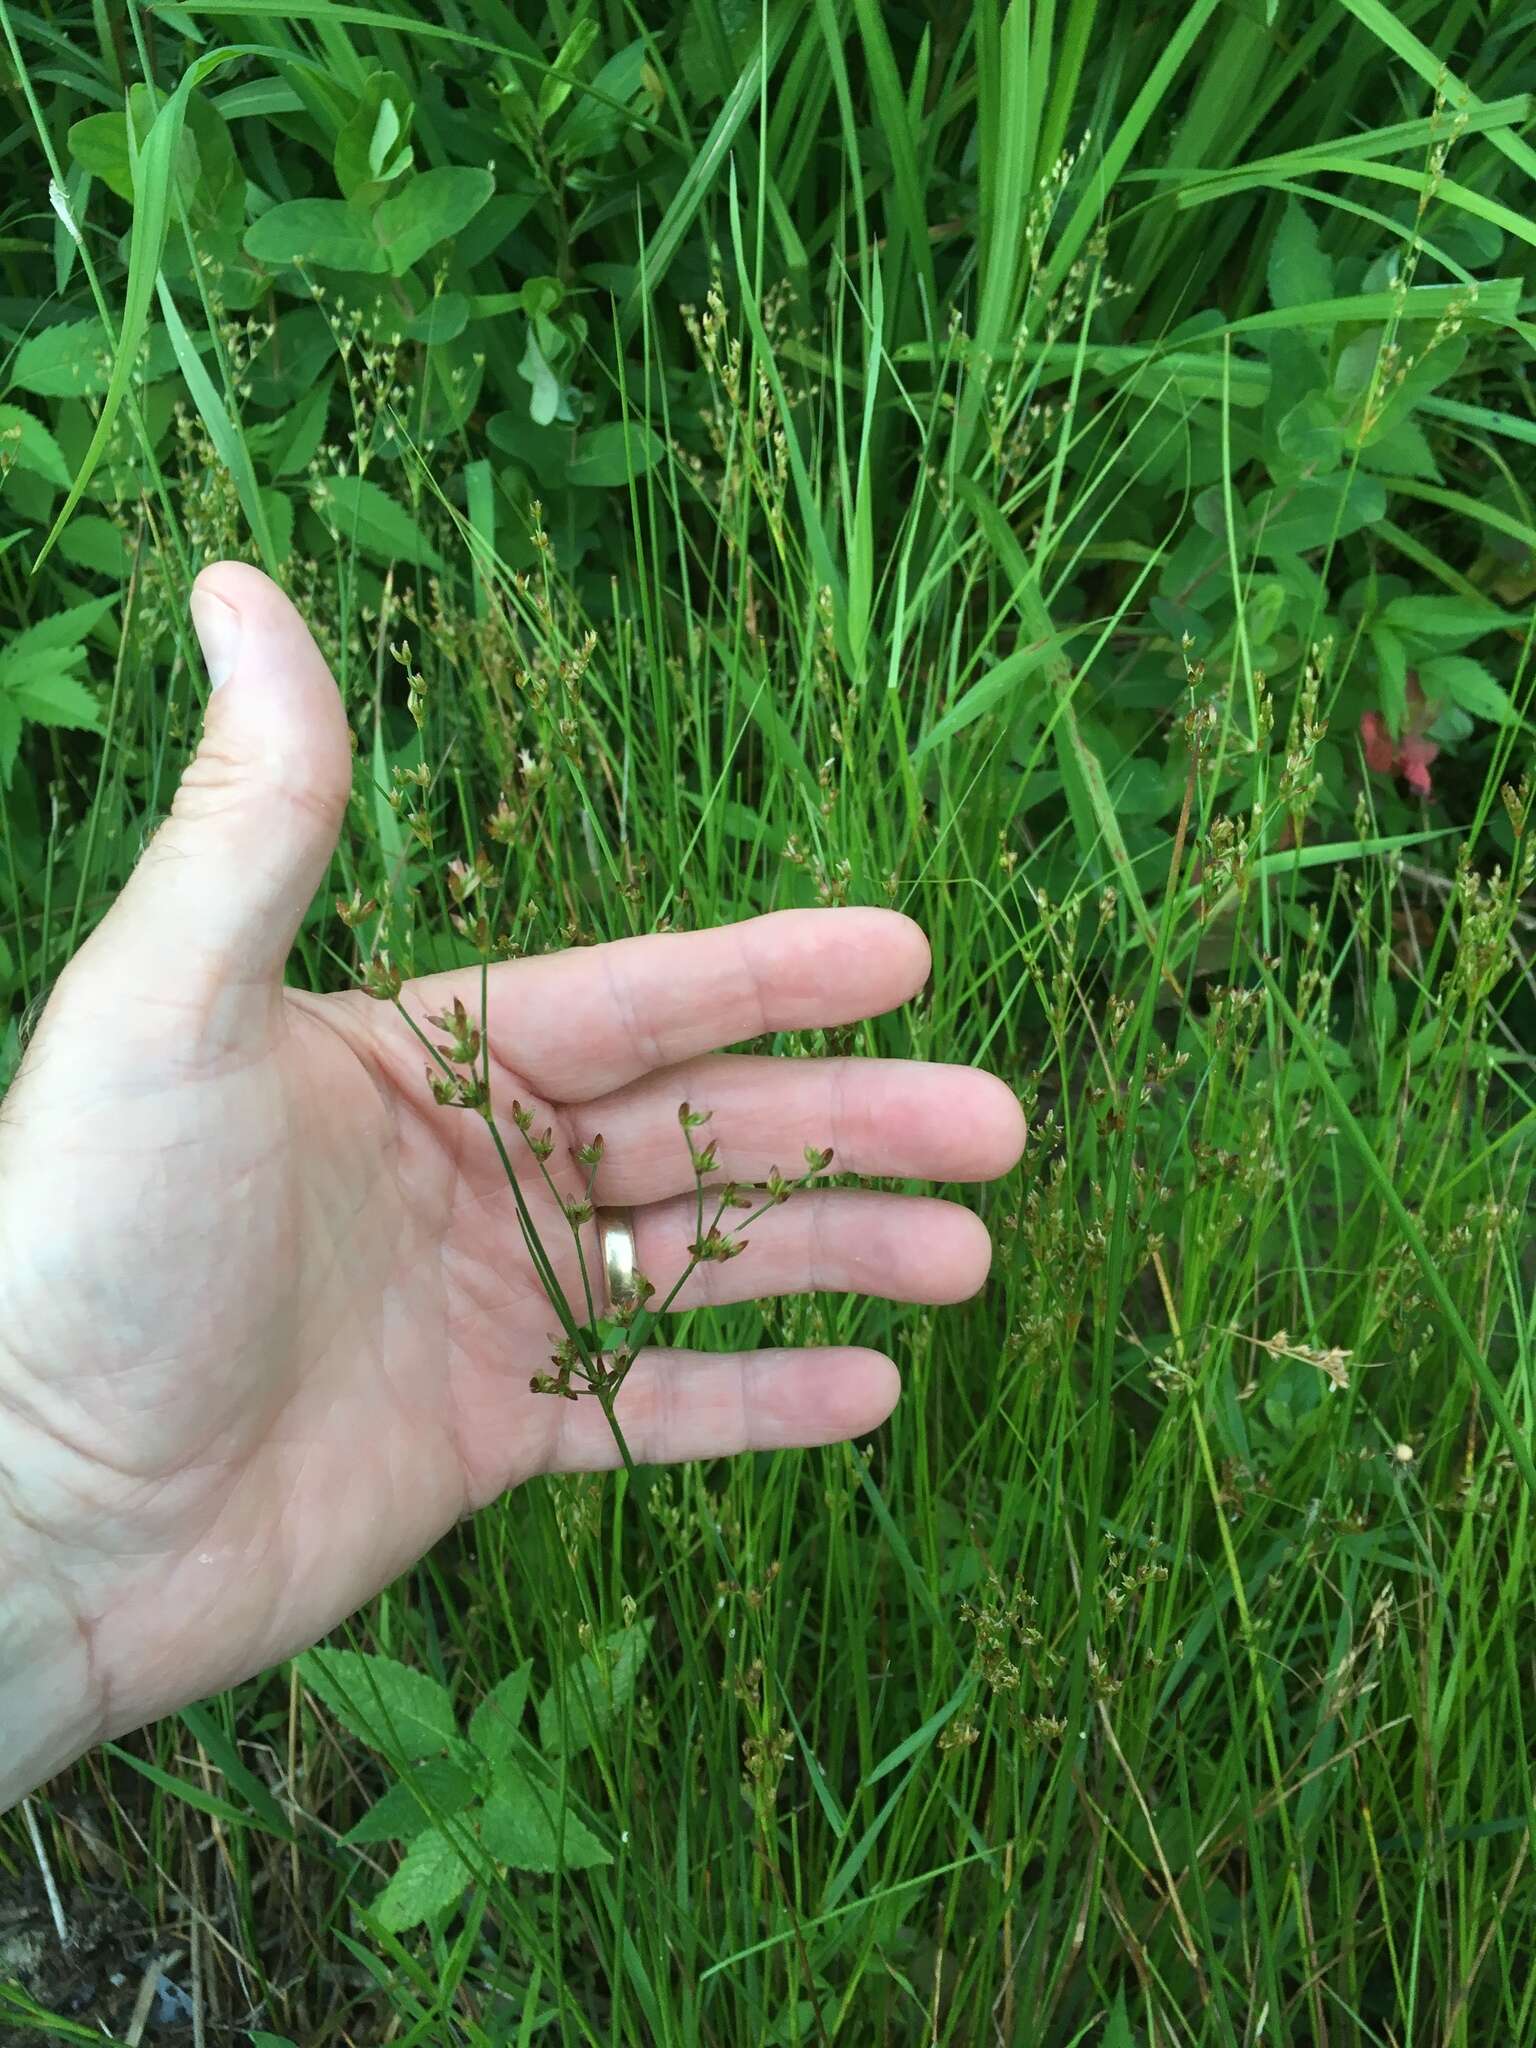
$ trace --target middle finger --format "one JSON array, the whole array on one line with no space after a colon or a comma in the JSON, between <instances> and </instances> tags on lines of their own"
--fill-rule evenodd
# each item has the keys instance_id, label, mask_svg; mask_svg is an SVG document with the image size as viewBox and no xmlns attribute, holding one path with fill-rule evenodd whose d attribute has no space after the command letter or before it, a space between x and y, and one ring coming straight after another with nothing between
<instances>
[{"instance_id":1,"label":"middle finger","mask_svg":"<svg viewBox=\"0 0 1536 2048\"><path fill-rule=\"evenodd\" d=\"M995 1179L1018 1162L1025 1136L1024 1116L1015 1096L998 1077L967 1066L904 1060L785 1057L723 1054L664 1069L569 1112L581 1144L601 1134L605 1146L594 1194L599 1205L638 1205L685 1193L695 1185L689 1147L677 1120L680 1103L710 1114L710 1122L693 1133L696 1148L713 1141L719 1150L712 1180L762 1181L774 1166L791 1180L804 1171L804 1147L833 1148L832 1171L887 1178L966 1182Z\"/></svg>"}]
</instances>

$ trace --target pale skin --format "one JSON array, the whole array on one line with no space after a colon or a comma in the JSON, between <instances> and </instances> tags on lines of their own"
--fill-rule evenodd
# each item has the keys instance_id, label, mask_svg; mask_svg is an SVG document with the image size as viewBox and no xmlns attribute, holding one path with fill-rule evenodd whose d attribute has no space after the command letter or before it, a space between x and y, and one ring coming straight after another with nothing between
<instances>
[{"instance_id":1,"label":"pale skin","mask_svg":"<svg viewBox=\"0 0 1536 2048\"><path fill-rule=\"evenodd\" d=\"M121 897L56 985L0 1117L0 1806L99 1741L237 1681L311 1643L409 1565L459 1517L535 1474L609 1468L620 1456L600 1403L531 1392L560 1330L519 1232L513 1197L483 1120L432 1101L422 1046L392 1007L359 992L317 997L282 985L298 921L324 878L353 783L347 728L333 681L300 616L252 567L223 562L200 577L193 605L215 681L198 756ZM836 1171L973 1183L1008 1171L1024 1143L1019 1104L999 1080L967 1067L899 1061L772 1059L716 1051L767 1032L844 1024L892 1009L919 991L931 965L924 935L899 914L853 909L780 913L700 933L644 937L493 967L487 983L492 1095L528 1202L573 1303L583 1295L572 1236L507 1114L516 1096L556 1138L549 1169L564 1193L586 1183L570 1149L604 1136L596 1201L634 1207L640 1266L664 1296L686 1265L695 1228L693 1176L678 1103L710 1109L723 1180L801 1173L805 1145L833 1146ZM878 1426L900 1390L894 1362L866 1349L709 1354L649 1348L633 1364L616 1415L635 1461L651 1463L839 1441ZM740 1257L696 1270L678 1307L820 1290L943 1304L975 1293L990 1263L986 1228L960 1203L870 1191L811 1188L754 1222ZM459 997L479 1016L481 976L475 970L406 985L403 1004L421 1022Z\"/></svg>"}]
</instances>

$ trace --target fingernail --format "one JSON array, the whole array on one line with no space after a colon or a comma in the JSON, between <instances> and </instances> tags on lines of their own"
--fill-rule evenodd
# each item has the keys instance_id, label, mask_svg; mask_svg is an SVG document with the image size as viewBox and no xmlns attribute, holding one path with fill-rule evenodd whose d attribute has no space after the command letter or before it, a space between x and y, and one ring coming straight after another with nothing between
<instances>
[{"instance_id":1,"label":"fingernail","mask_svg":"<svg viewBox=\"0 0 1536 2048\"><path fill-rule=\"evenodd\" d=\"M206 666L211 688L216 690L229 680L237 664L241 638L240 616L234 608L210 591L195 589L190 598L190 613Z\"/></svg>"}]
</instances>

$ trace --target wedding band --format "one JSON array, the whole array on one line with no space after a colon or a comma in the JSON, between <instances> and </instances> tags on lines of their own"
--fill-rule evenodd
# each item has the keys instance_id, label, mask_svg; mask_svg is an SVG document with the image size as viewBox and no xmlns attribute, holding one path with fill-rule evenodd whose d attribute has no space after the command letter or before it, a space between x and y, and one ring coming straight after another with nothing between
<instances>
[{"instance_id":1,"label":"wedding band","mask_svg":"<svg viewBox=\"0 0 1536 2048\"><path fill-rule=\"evenodd\" d=\"M614 1308L635 1298L638 1275L637 1246L631 1211L625 1207L600 1211L598 1218L603 1265L610 1307Z\"/></svg>"}]
</instances>

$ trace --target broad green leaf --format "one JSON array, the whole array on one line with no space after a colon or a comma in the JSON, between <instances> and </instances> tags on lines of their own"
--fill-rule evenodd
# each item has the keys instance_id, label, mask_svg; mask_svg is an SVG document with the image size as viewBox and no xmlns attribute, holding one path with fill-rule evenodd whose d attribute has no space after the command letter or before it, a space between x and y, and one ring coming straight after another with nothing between
<instances>
[{"instance_id":1,"label":"broad green leaf","mask_svg":"<svg viewBox=\"0 0 1536 2048\"><path fill-rule=\"evenodd\" d=\"M497 1767L481 1816L481 1837L489 1854L508 1868L546 1874L562 1868L581 1870L605 1866L612 1862L608 1852L568 1807L562 1817L556 1788L537 1783L516 1763L504 1762Z\"/></svg>"},{"instance_id":2,"label":"broad green leaf","mask_svg":"<svg viewBox=\"0 0 1536 2048\"><path fill-rule=\"evenodd\" d=\"M431 1757L391 1786L342 1838L348 1844L414 1839L435 1822L459 1814L474 1796L475 1781L466 1767L449 1758Z\"/></svg>"},{"instance_id":3,"label":"broad green leaf","mask_svg":"<svg viewBox=\"0 0 1536 2048\"><path fill-rule=\"evenodd\" d=\"M1478 603L1463 598L1408 595L1392 599L1380 614L1381 622L1402 633L1451 646L1464 644L1494 631L1514 627L1521 623L1494 605Z\"/></svg>"},{"instance_id":4,"label":"broad green leaf","mask_svg":"<svg viewBox=\"0 0 1536 2048\"><path fill-rule=\"evenodd\" d=\"M389 1883L373 1902L372 1911L382 1926L396 1933L448 1912L464 1893L472 1877L454 1844L438 1830L432 1829L416 1837Z\"/></svg>"},{"instance_id":5,"label":"broad green leaf","mask_svg":"<svg viewBox=\"0 0 1536 2048\"><path fill-rule=\"evenodd\" d=\"M10 384L43 396L80 397L97 394L107 388L111 373L111 344L102 321L95 317L40 329L23 341L12 361L10 371Z\"/></svg>"},{"instance_id":6,"label":"broad green leaf","mask_svg":"<svg viewBox=\"0 0 1536 2048\"><path fill-rule=\"evenodd\" d=\"M369 216L346 201L316 198L285 202L271 207L247 228L244 240L245 253L270 268L285 269L300 263L380 275L389 269L388 259L376 240Z\"/></svg>"},{"instance_id":7,"label":"broad green leaf","mask_svg":"<svg viewBox=\"0 0 1536 2048\"><path fill-rule=\"evenodd\" d=\"M128 543L121 529L105 516L93 513L77 515L61 533L58 544L59 554L74 566L112 577L121 577L128 568Z\"/></svg>"},{"instance_id":8,"label":"broad green leaf","mask_svg":"<svg viewBox=\"0 0 1536 2048\"><path fill-rule=\"evenodd\" d=\"M406 321L402 331L408 339L420 341L431 347L457 339L468 325L469 301L462 292L445 291L428 300L422 310Z\"/></svg>"},{"instance_id":9,"label":"broad green leaf","mask_svg":"<svg viewBox=\"0 0 1536 2048\"><path fill-rule=\"evenodd\" d=\"M1250 509L1253 549L1260 556L1303 554L1359 531L1386 516L1386 490L1375 477L1340 472L1333 476L1282 487L1260 496Z\"/></svg>"},{"instance_id":10,"label":"broad green leaf","mask_svg":"<svg viewBox=\"0 0 1536 2048\"><path fill-rule=\"evenodd\" d=\"M71 157L94 177L100 178L116 196L130 201L132 196L132 173L127 134L127 117L124 111L93 114L73 123L68 132L67 141Z\"/></svg>"},{"instance_id":11,"label":"broad green leaf","mask_svg":"<svg viewBox=\"0 0 1536 2048\"><path fill-rule=\"evenodd\" d=\"M1403 417L1380 433L1372 434L1363 446L1361 460L1373 468L1389 474L1440 480L1441 472L1423 430L1413 418Z\"/></svg>"},{"instance_id":12,"label":"broad green leaf","mask_svg":"<svg viewBox=\"0 0 1536 2048\"><path fill-rule=\"evenodd\" d=\"M633 420L627 427L622 421L600 426L583 435L567 469L569 483L584 486L614 486L626 483L631 477L642 475L655 465L664 450L661 440L648 426Z\"/></svg>"},{"instance_id":13,"label":"broad green leaf","mask_svg":"<svg viewBox=\"0 0 1536 2048\"><path fill-rule=\"evenodd\" d=\"M409 87L403 78L391 71L378 70L367 75L352 113L337 134L333 160L337 183L347 200L380 197L385 187L410 169L415 158L409 139L414 110Z\"/></svg>"},{"instance_id":14,"label":"broad green leaf","mask_svg":"<svg viewBox=\"0 0 1536 2048\"><path fill-rule=\"evenodd\" d=\"M1448 654L1435 657L1423 663L1418 671L1421 687L1432 702L1446 698L1464 710L1500 725L1519 725L1519 716L1505 687L1481 664L1464 655Z\"/></svg>"},{"instance_id":15,"label":"broad green leaf","mask_svg":"<svg viewBox=\"0 0 1536 2048\"><path fill-rule=\"evenodd\" d=\"M25 719L51 727L84 730L99 730L99 706L87 687L71 674L55 673L12 687L7 677L3 679L7 694Z\"/></svg>"},{"instance_id":16,"label":"broad green leaf","mask_svg":"<svg viewBox=\"0 0 1536 2048\"><path fill-rule=\"evenodd\" d=\"M320 1647L298 1658L299 1676L317 1699L356 1737L381 1754L417 1759L441 1754L453 1741L456 1729L448 1692L435 1679L386 1657Z\"/></svg>"},{"instance_id":17,"label":"broad green leaf","mask_svg":"<svg viewBox=\"0 0 1536 2048\"><path fill-rule=\"evenodd\" d=\"M534 322L528 321L526 347L517 372L531 385L529 412L534 422L542 426L549 426L564 410L564 400L560 382L539 344Z\"/></svg>"},{"instance_id":18,"label":"broad green leaf","mask_svg":"<svg viewBox=\"0 0 1536 2048\"><path fill-rule=\"evenodd\" d=\"M1407 714L1407 655L1400 638L1387 626L1378 621L1370 628L1370 640L1377 657L1382 709L1389 732L1394 738L1401 732Z\"/></svg>"},{"instance_id":19,"label":"broad green leaf","mask_svg":"<svg viewBox=\"0 0 1536 2048\"><path fill-rule=\"evenodd\" d=\"M352 475L319 480L313 488L313 501L318 511L347 540L352 540L365 551L384 561L400 560L441 571L444 559L420 531L412 516L371 479Z\"/></svg>"},{"instance_id":20,"label":"broad green leaf","mask_svg":"<svg viewBox=\"0 0 1536 2048\"><path fill-rule=\"evenodd\" d=\"M566 1670L562 1683L550 1687L540 1704L538 1715L540 1745L546 1756L571 1754L590 1746L630 1703L654 1623L638 1623L609 1634L595 1652L586 1654Z\"/></svg>"},{"instance_id":21,"label":"broad green leaf","mask_svg":"<svg viewBox=\"0 0 1536 2048\"><path fill-rule=\"evenodd\" d=\"M491 198L496 185L491 171L465 166L443 166L412 176L402 188L381 202L374 215L374 230L387 265L395 276L400 276L429 251L464 228Z\"/></svg>"},{"instance_id":22,"label":"broad green leaf","mask_svg":"<svg viewBox=\"0 0 1536 2048\"><path fill-rule=\"evenodd\" d=\"M34 652L45 649L62 650L79 648L92 631L116 608L119 599L114 595L88 600L37 622L12 637L0 647L0 676Z\"/></svg>"},{"instance_id":23,"label":"broad green leaf","mask_svg":"<svg viewBox=\"0 0 1536 2048\"><path fill-rule=\"evenodd\" d=\"M1272 307L1281 309L1329 300L1334 290L1332 264L1320 247L1318 229L1297 199L1288 196L1270 251L1267 278Z\"/></svg>"},{"instance_id":24,"label":"broad green leaf","mask_svg":"<svg viewBox=\"0 0 1536 2048\"><path fill-rule=\"evenodd\" d=\"M0 403L0 474L12 463L43 477L48 482L67 488L70 481L70 473L57 443L49 429L25 408Z\"/></svg>"},{"instance_id":25,"label":"broad green leaf","mask_svg":"<svg viewBox=\"0 0 1536 2048\"><path fill-rule=\"evenodd\" d=\"M195 98L188 104L187 119L177 145L177 184L183 200L194 207L210 208L222 194L234 169L233 152L221 117L207 102ZM72 125L67 138L71 155L91 175L99 178L121 199L133 198L133 150L129 147L128 110L120 109L86 117ZM153 126L158 107L144 83L135 82L128 91L136 147L142 149ZM208 138L208 151L201 146L203 136Z\"/></svg>"},{"instance_id":26,"label":"broad green leaf","mask_svg":"<svg viewBox=\"0 0 1536 2048\"><path fill-rule=\"evenodd\" d=\"M0 685L14 697L22 690L62 675L71 675L84 659L84 649L19 645L7 648L0 658Z\"/></svg>"},{"instance_id":27,"label":"broad green leaf","mask_svg":"<svg viewBox=\"0 0 1536 2048\"><path fill-rule=\"evenodd\" d=\"M1336 412L1322 392L1314 390L1305 396L1279 421L1278 442L1282 455L1299 467L1316 473L1336 470L1343 452L1343 434Z\"/></svg>"},{"instance_id":28,"label":"broad green leaf","mask_svg":"<svg viewBox=\"0 0 1536 2048\"><path fill-rule=\"evenodd\" d=\"M514 1740L520 1732L530 1688L532 1665L525 1663L501 1680L473 1711L468 1730L469 1739L483 1755L495 1759L510 1754Z\"/></svg>"}]
</instances>

